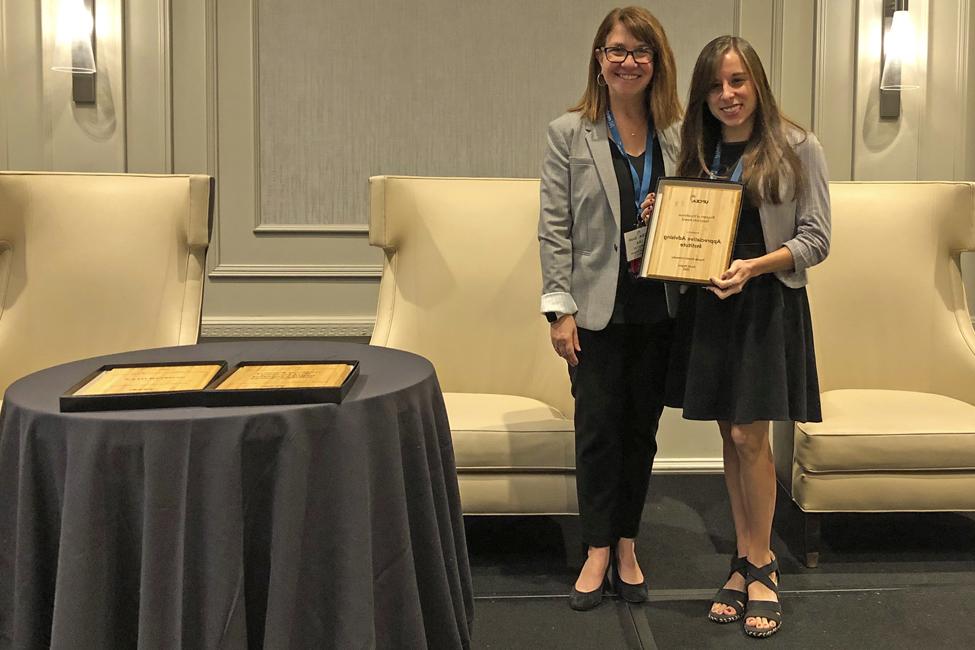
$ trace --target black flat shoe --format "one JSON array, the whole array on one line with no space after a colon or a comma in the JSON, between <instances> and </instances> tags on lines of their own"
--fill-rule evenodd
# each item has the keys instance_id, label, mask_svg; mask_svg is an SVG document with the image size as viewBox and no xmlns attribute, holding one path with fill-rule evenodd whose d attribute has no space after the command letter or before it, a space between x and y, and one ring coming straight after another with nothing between
<instances>
[{"instance_id":1,"label":"black flat shoe","mask_svg":"<svg viewBox=\"0 0 975 650\"><path fill-rule=\"evenodd\" d=\"M576 589L574 585L569 594L569 602L571 609L578 611L587 611L595 608L601 603L606 585L609 576L610 568L613 563L612 552L610 552L609 564L599 587L592 591L586 592L582 592Z\"/></svg>"},{"instance_id":2,"label":"black flat shoe","mask_svg":"<svg viewBox=\"0 0 975 650\"><path fill-rule=\"evenodd\" d=\"M573 586L569 596L569 604L572 609L578 611L586 611L596 608L601 602L603 597L604 587L602 583L597 589L589 592L580 592Z\"/></svg>"},{"instance_id":3,"label":"black flat shoe","mask_svg":"<svg viewBox=\"0 0 975 650\"><path fill-rule=\"evenodd\" d=\"M615 557L611 563L611 584L615 589L617 595L626 601L632 603L641 603L648 601L648 588L645 581L638 584L634 584L626 582L620 576L617 563Z\"/></svg>"}]
</instances>

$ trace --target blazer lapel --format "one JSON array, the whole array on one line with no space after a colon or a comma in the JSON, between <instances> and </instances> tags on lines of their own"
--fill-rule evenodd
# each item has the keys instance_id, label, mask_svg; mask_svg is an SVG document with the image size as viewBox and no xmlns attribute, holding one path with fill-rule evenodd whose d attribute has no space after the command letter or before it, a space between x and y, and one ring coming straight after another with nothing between
<instances>
[{"instance_id":1,"label":"blazer lapel","mask_svg":"<svg viewBox=\"0 0 975 650\"><path fill-rule=\"evenodd\" d=\"M676 124L662 130L657 130L657 137L660 143L664 166L664 175L669 176L676 176L677 160L679 153L676 143L679 137L679 132Z\"/></svg>"},{"instance_id":2,"label":"blazer lapel","mask_svg":"<svg viewBox=\"0 0 975 650\"><path fill-rule=\"evenodd\" d=\"M600 119L597 123L586 123L586 141L606 196L617 227L621 225L620 202L620 192L610 150L610 144L605 119Z\"/></svg>"}]
</instances>

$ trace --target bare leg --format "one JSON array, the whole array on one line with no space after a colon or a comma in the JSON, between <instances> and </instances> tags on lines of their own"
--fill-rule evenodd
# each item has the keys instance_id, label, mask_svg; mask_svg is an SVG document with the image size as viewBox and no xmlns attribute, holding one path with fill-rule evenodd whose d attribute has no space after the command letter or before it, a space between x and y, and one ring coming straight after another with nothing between
<instances>
[{"instance_id":1,"label":"bare leg","mask_svg":"<svg viewBox=\"0 0 975 650\"><path fill-rule=\"evenodd\" d=\"M575 589L580 592L590 592L596 590L601 586L606 575L609 564L609 551L610 547L595 547L589 546L587 559L583 566L579 576L575 584Z\"/></svg>"},{"instance_id":2,"label":"bare leg","mask_svg":"<svg viewBox=\"0 0 975 650\"><path fill-rule=\"evenodd\" d=\"M722 448L724 468L724 477L730 501L736 536L736 549L738 557L745 557L748 552L748 543L747 512L743 494L738 453L731 434L732 424L727 421L717 421L722 438ZM737 572L730 576L723 588L745 591L745 579ZM725 603L714 603L711 611L716 614L732 615L735 610Z\"/></svg>"},{"instance_id":3,"label":"bare leg","mask_svg":"<svg viewBox=\"0 0 975 650\"><path fill-rule=\"evenodd\" d=\"M769 421L757 421L752 423L732 426L731 433L738 455L743 497L747 505L748 561L757 566L764 566L773 560L770 548L771 529L776 496L774 466L768 435ZM749 599L774 601L778 598L769 588L758 582L753 582L748 589ZM745 623L760 628L774 627L773 623L764 618L749 617ZM772 579L777 582L778 575Z\"/></svg>"},{"instance_id":4,"label":"bare leg","mask_svg":"<svg viewBox=\"0 0 975 650\"><path fill-rule=\"evenodd\" d=\"M645 578L639 565L635 553L635 539L629 538L620 538L617 544L616 548L620 578L625 582L631 584L639 584L643 583Z\"/></svg>"}]
</instances>

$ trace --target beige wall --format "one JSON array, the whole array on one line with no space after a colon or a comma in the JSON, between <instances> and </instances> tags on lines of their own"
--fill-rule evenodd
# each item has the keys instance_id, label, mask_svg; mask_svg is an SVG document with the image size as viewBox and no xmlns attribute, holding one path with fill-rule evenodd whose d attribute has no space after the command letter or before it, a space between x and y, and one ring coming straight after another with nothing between
<instances>
[{"instance_id":1,"label":"beige wall","mask_svg":"<svg viewBox=\"0 0 975 650\"><path fill-rule=\"evenodd\" d=\"M49 71L52 0L0 0L0 168L210 173L218 177L217 226L210 254L203 327L208 336L369 336L375 306L382 256L365 243L366 177L374 173L533 175L542 151L543 125L579 96L592 30L611 2L493 0L487 3L302 0L282 5L265 0L145 0L98 0L99 105L75 108L68 100L69 78ZM975 179L975 11L970 0L916 0L910 4L924 48L925 80L921 89L905 96L901 120L881 123L876 113L880 0L657 0L651 7L666 25L678 58L682 92L699 47L718 33L739 33L753 42L766 64L782 106L796 120L815 129L824 143L833 179ZM702 469L718 467L719 448L711 425L683 422L669 411L661 429L661 468ZM430 45L447 42L454 58L432 57ZM969 293L975 296L975 262L965 260ZM350 50L363 42L370 48L361 55Z\"/></svg>"}]
</instances>

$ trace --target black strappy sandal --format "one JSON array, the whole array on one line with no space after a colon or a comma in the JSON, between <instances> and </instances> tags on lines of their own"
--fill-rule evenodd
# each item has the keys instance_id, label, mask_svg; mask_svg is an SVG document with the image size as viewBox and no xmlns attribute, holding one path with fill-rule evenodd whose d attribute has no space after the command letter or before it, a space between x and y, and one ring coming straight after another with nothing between
<instances>
[{"instance_id":1,"label":"black strappy sandal","mask_svg":"<svg viewBox=\"0 0 975 650\"><path fill-rule=\"evenodd\" d=\"M748 618L765 618L769 621L775 623L775 627L761 628L744 624L744 631L747 635L758 638L768 637L779 631L782 625L782 614L781 603L777 601L748 600L744 616ZM770 579L773 572L781 580L777 559L773 559L770 563L762 567L758 567L746 560L747 566L746 591L751 582L760 582L774 592L778 597L780 585Z\"/></svg>"},{"instance_id":2,"label":"black strappy sandal","mask_svg":"<svg viewBox=\"0 0 975 650\"><path fill-rule=\"evenodd\" d=\"M711 603L711 608L718 604L733 608L735 614L715 613L709 609L708 616L709 620L722 624L734 622L741 619L747 602L747 592L726 588L720 588ZM730 569L727 580L737 573L747 580L747 558L733 555L730 562Z\"/></svg>"}]
</instances>

